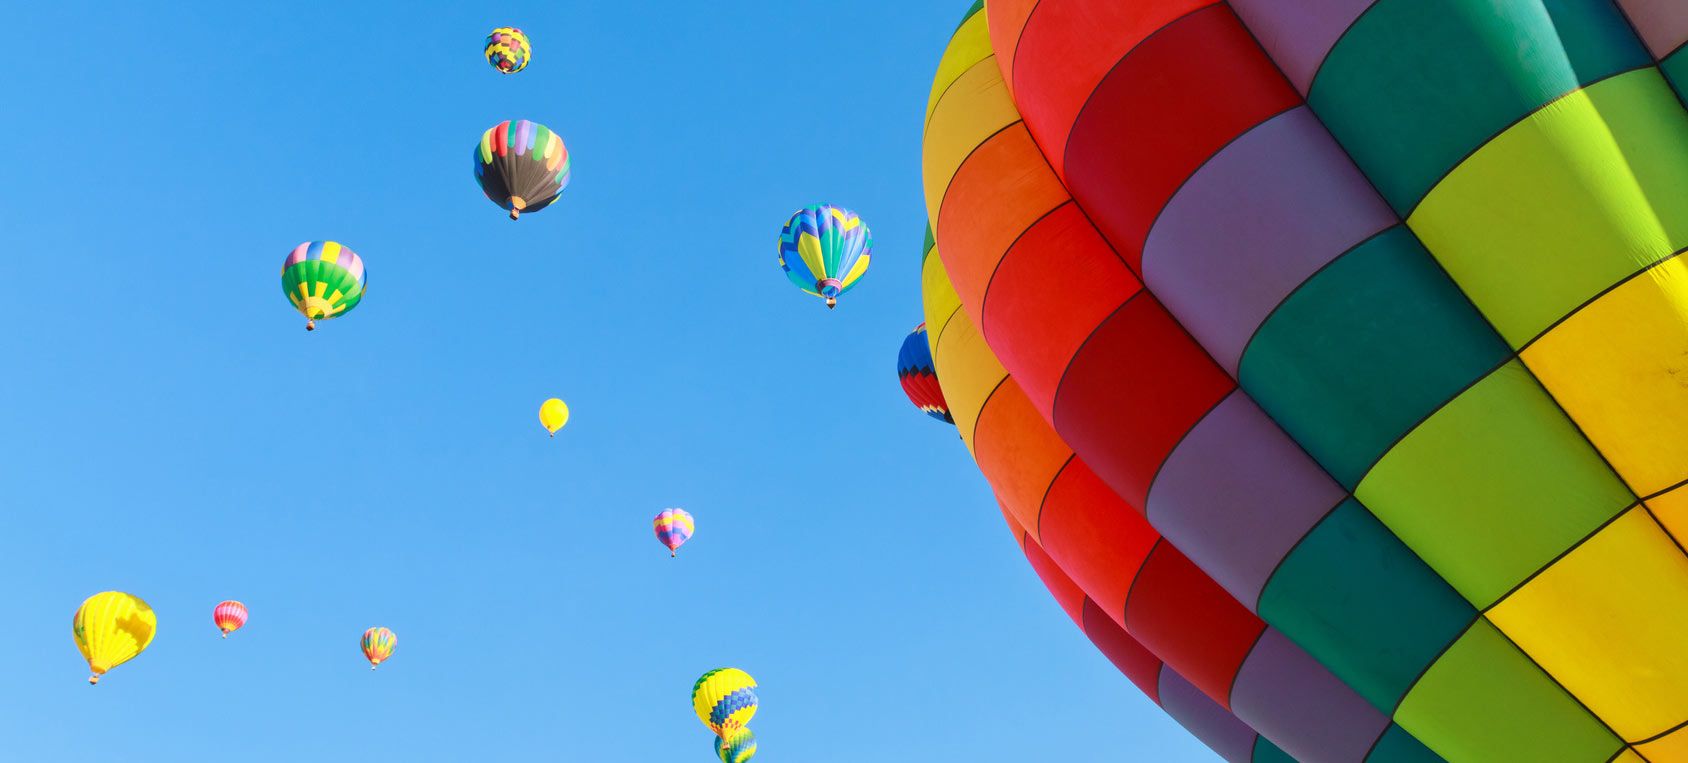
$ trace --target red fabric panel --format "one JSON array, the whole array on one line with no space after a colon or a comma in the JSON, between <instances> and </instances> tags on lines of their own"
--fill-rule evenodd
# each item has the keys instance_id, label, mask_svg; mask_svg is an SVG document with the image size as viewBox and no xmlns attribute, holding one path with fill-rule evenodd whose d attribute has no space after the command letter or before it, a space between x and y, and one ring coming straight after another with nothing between
<instances>
[{"instance_id":1,"label":"red fabric panel","mask_svg":"<svg viewBox=\"0 0 1688 763\"><path fill-rule=\"evenodd\" d=\"M1244 131L1302 102L1300 96L1282 76L1227 5L1218 5L1187 15L1139 45L1105 78L1073 125L1063 165L1071 193L1138 274L1142 247L1156 216L1182 183L1211 156Z\"/></svg>"},{"instance_id":2,"label":"red fabric panel","mask_svg":"<svg viewBox=\"0 0 1688 763\"><path fill-rule=\"evenodd\" d=\"M1141 511L1156 471L1185 433L1234 388L1234 382L1194 342L1151 295L1144 293L1133 299L1100 326L1069 365L1056 402L1055 424L1062 436L1124 500Z\"/></svg>"},{"instance_id":3,"label":"red fabric panel","mask_svg":"<svg viewBox=\"0 0 1688 763\"><path fill-rule=\"evenodd\" d=\"M1084 628L1083 609L1086 598L1084 592L1073 582L1036 542L1026 537L1023 550L1032 567L1050 593L1074 622L1082 629Z\"/></svg>"},{"instance_id":4,"label":"red fabric panel","mask_svg":"<svg viewBox=\"0 0 1688 763\"><path fill-rule=\"evenodd\" d=\"M1072 199L1038 151L1023 123L1015 123L977 147L961 166L944 192L937 225L938 252L954 287L977 325L983 295L998 262L1026 229L1053 209Z\"/></svg>"},{"instance_id":5,"label":"red fabric panel","mask_svg":"<svg viewBox=\"0 0 1688 763\"><path fill-rule=\"evenodd\" d=\"M1092 642L1117 668L1153 701L1159 703L1159 678L1163 663L1096 605L1094 601L1085 599L1081 627Z\"/></svg>"},{"instance_id":6,"label":"red fabric panel","mask_svg":"<svg viewBox=\"0 0 1688 763\"><path fill-rule=\"evenodd\" d=\"M1126 608L1125 629L1171 668L1229 710L1229 692L1239 668L1266 625L1240 605L1169 543L1159 544L1141 570Z\"/></svg>"},{"instance_id":7,"label":"red fabric panel","mask_svg":"<svg viewBox=\"0 0 1688 763\"><path fill-rule=\"evenodd\" d=\"M1057 477L1044 501L1040 538L1049 554L1105 611L1124 614L1127 594L1139 569L1160 537L1139 510L1126 504L1081 460L1074 458Z\"/></svg>"}]
</instances>

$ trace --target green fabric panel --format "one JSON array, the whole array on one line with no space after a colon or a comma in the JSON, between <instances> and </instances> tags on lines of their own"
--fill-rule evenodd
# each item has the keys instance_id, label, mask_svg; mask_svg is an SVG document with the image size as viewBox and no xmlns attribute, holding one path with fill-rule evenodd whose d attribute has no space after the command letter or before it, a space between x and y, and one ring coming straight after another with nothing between
<instances>
[{"instance_id":1,"label":"green fabric panel","mask_svg":"<svg viewBox=\"0 0 1688 763\"><path fill-rule=\"evenodd\" d=\"M1305 283L1269 317L1246 348L1239 365L1239 382L1279 424L1345 487L1351 490L1390 445L1449 399L1503 361L1511 353L1405 226L1397 226L1348 252Z\"/></svg>"},{"instance_id":2,"label":"green fabric panel","mask_svg":"<svg viewBox=\"0 0 1688 763\"><path fill-rule=\"evenodd\" d=\"M1660 66L1675 91L1684 98L1688 100L1688 47L1683 47L1662 61Z\"/></svg>"},{"instance_id":3,"label":"green fabric panel","mask_svg":"<svg viewBox=\"0 0 1688 763\"><path fill-rule=\"evenodd\" d=\"M1258 736L1251 759L1252 763L1298 763L1293 757L1279 748L1263 736Z\"/></svg>"},{"instance_id":4,"label":"green fabric panel","mask_svg":"<svg viewBox=\"0 0 1688 763\"><path fill-rule=\"evenodd\" d=\"M1364 763L1442 763L1443 758L1430 750L1398 725L1391 724L1366 758Z\"/></svg>"},{"instance_id":5,"label":"green fabric panel","mask_svg":"<svg viewBox=\"0 0 1688 763\"><path fill-rule=\"evenodd\" d=\"M1621 748L1620 741L1485 620L1479 620L1424 676L1403 701L1395 716L1397 723L1449 760L1484 761L1488 763L1540 763L1544 761L1606 761Z\"/></svg>"},{"instance_id":6,"label":"green fabric panel","mask_svg":"<svg viewBox=\"0 0 1688 763\"><path fill-rule=\"evenodd\" d=\"M1440 183L1407 222L1479 308L1514 347L1520 347L1603 290L1688 245L1688 115L1657 69L1650 68L1606 80L1554 104L1493 140Z\"/></svg>"},{"instance_id":7,"label":"green fabric panel","mask_svg":"<svg viewBox=\"0 0 1688 763\"><path fill-rule=\"evenodd\" d=\"M1455 399L1392 449L1360 484L1354 494L1390 529L1476 607L1481 610L1636 500L1518 360L1513 360Z\"/></svg>"},{"instance_id":8,"label":"green fabric panel","mask_svg":"<svg viewBox=\"0 0 1688 763\"><path fill-rule=\"evenodd\" d=\"M1356 22L1327 57L1309 91L1310 105L1397 211L1405 215L1443 175L1489 138L1558 96L1613 74L1649 64L1651 59L1613 3L1584 0L1380 0Z\"/></svg>"},{"instance_id":9,"label":"green fabric panel","mask_svg":"<svg viewBox=\"0 0 1688 763\"><path fill-rule=\"evenodd\" d=\"M1266 585L1258 605L1262 618L1274 625L1385 714L1391 712L1419 675L1476 617L1478 613L1357 502L1350 498L1317 525L1289 554Z\"/></svg>"}]
</instances>

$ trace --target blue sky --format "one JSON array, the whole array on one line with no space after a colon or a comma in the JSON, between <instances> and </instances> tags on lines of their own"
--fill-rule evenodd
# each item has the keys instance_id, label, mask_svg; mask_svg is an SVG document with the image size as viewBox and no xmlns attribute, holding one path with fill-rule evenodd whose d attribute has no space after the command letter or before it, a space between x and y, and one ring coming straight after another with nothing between
<instances>
[{"instance_id":1,"label":"blue sky","mask_svg":"<svg viewBox=\"0 0 1688 763\"><path fill-rule=\"evenodd\" d=\"M1210 759L1091 648L1031 574L954 432L911 409L894 379L895 350L919 317L920 123L933 68L966 1L380 3L12 3L0 10L1 118L0 275L6 282L6 404L0 408L0 577L7 585L0 729L10 759L46 760L100 753L125 761L205 759L236 747L247 760L463 760L526 756L578 761L710 761L709 732L692 717L687 694L697 673L730 664L760 680L759 761L1174 761ZM851 206L874 226L874 268L834 313L793 289L774 264L777 229L795 207L820 200ZM538 120L562 134L574 159L573 181L560 204L512 224L475 186L468 157L482 130L510 117ZM308 334L279 291L279 263L306 239L338 239L367 259L371 290L357 310ZM159 614L153 647L91 690L70 636L70 614L85 596L113 588L144 596ZM528 30L537 54L527 72L500 77L479 56L484 33L506 23ZM700 526L676 561L652 537L649 518L666 505L689 508ZM396 630L398 654L372 676L356 647L370 625ZM209 613L225 597L250 605L250 626L220 642ZM551 395L568 400L574 419L555 440L545 438L534 412Z\"/></svg>"}]
</instances>

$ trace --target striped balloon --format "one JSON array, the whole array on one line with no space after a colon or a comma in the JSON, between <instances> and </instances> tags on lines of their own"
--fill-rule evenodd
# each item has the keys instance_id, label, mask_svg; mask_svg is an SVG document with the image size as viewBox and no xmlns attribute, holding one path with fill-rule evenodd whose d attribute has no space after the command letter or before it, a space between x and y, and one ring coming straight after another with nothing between
<instances>
[{"instance_id":1,"label":"striped balloon","mask_svg":"<svg viewBox=\"0 0 1688 763\"><path fill-rule=\"evenodd\" d=\"M224 638L231 632L240 628L247 622L249 614L245 605L239 601L227 600L216 605L213 614L214 621Z\"/></svg>"},{"instance_id":2,"label":"striped balloon","mask_svg":"<svg viewBox=\"0 0 1688 763\"><path fill-rule=\"evenodd\" d=\"M488 62L502 74L512 74L522 71L529 63L531 56L531 49L528 38L521 29L513 27L500 27L492 31L485 40L484 54Z\"/></svg>"},{"instance_id":3,"label":"striped balloon","mask_svg":"<svg viewBox=\"0 0 1688 763\"><path fill-rule=\"evenodd\" d=\"M570 156L561 138L545 126L525 120L503 122L485 131L474 151L474 170L477 181L488 198L500 207L509 211L512 221L523 212L536 212L553 203L570 182L571 170Z\"/></svg>"},{"instance_id":4,"label":"striped balloon","mask_svg":"<svg viewBox=\"0 0 1688 763\"><path fill-rule=\"evenodd\" d=\"M281 275L283 290L295 308L307 318L307 330L314 330L316 320L334 318L349 311L358 305L366 291L367 275L363 260L354 252L335 241L308 241L297 246L284 261Z\"/></svg>"},{"instance_id":5,"label":"striped balloon","mask_svg":"<svg viewBox=\"0 0 1688 763\"><path fill-rule=\"evenodd\" d=\"M789 279L804 292L824 298L829 309L836 306L837 298L852 288L869 267L872 245L871 229L853 212L830 204L819 204L799 209L786 223L780 238L779 263Z\"/></svg>"},{"instance_id":6,"label":"striped balloon","mask_svg":"<svg viewBox=\"0 0 1688 763\"><path fill-rule=\"evenodd\" d=\"M902 387L910 401L918 408L934 418L954 425L953 420L936 375L925 323L921 322L905 339L899 351L897 363L897 374Z\"/></svg>"},{"instance_id":7,"label":"striped balloon","mask_svg":"<svg viewBox=\"0 0 1688 763\"><path fill-rule=\"evenodd\" d=\"M700 720L718 736L732 730L744 727L756 713L759 701L755 692L756 683L750 675L736 668L718 668L705 673L695 682L692 692L694 710Z\"/></svg>"},{"instance_id":8,"label":"striped balloon","mask_svg":"<svg viewBox=\"0 0 1688 763\"><path fill-rule=\"evenodd\" d=\"M669 508L660 512L653 521L655 535L671 552L671 557L675 556L678 548L688 541L695 529L695 523L693 517L683 509Z\"/></svg>"},{"instance_id":9,"label":"striped balloon","mask_svg":"<svg viewBox=\"0 0 1688 763\"><path fill-rule=\"evenodd\" d=\"M715 737L712 741L712 745L718 759L724 763L748 763L757 753L757 743L754 735L748 727L740 727L728 731L725 737Z\"/></svg>"},{"instance_id":10,"label":"striped balloon","mask_svg":"<svg viewBox=\"0 0 1688 763\"><path fill-rule=\"evenodd\" d=\"M390 630L384 627L376 627L366 630L361 639L361 648L371 665L372 670L376 669L382 662L390 658L396 649L396 635Z\"/></svg>"}]
</instances>

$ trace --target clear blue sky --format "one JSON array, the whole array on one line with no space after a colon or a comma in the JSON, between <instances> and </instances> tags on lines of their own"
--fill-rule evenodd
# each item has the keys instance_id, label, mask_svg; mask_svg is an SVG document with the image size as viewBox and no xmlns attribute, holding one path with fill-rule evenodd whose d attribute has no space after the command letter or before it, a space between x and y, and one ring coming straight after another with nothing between
<instances>
[{"instance_id":1,"label":"clear blue sky","mask_svg":"<svg viewBox=\"0 0 1688 763\"><path fill-rule=\"evenodd\" d=\"M911 409L894 379L895 349L919 317L920 126L931 75L965 0L380 3L10 3L0 10L0 156L10 171L0 189L5 365L0 430L0 580L5 580L0 736L14 760L56 760L96 753L127 761L205 760L233 748L246 760L480 760L518 757L636 763L710 761L709 732L693 718L687 695L697 673L732 664L760 680L759 762L1197 760L1210 758L1095 652L1034 579L954 432ZM827 200L859 210L877 233L874 268L834 313L791 288L774 263L778 226L798 205ZM469 154L483 129L515 117L555 127L574 155L574 180L559 205L513 223L475 187ZM356 311L307 334L279 290L280 261L305 239L337 239L366 257L372 289ZM70 614L85 596L111 588L146 597L160 619L153 647L93 689L71 639ZM481 37L504 23L526 28L537 53L527 72L500 77L481 60ZM655 542L648 521L665 505L689 508L700 528L675 561ZM397 656L371 675L355 642L373 624L398 633ZM210 609L224 597L245 600L253 619L227 642L217 640ZM554 441L543 436L535 409L549 395L567 399L575 418Z\"/></svg>"}]
</instances>

